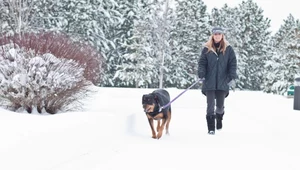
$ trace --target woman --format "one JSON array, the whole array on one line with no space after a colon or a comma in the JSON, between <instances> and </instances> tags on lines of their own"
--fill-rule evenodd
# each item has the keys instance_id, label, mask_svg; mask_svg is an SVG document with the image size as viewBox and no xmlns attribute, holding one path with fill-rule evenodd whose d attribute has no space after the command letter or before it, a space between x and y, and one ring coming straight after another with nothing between
<instances>
[{"instance_id":1,"label":"woman","mask_svg":"<svg viewBox=\"0 0 300 170\"><path fill-rule=\"evenodd\" d=\"M237 62L234 50L225 39L224 32L223 28L218 27L212 28L212 34L209 39L206 43L201 55L198 65L198 74L199 78L203 80L202 91L203 94L206 95L207 101L207 112L206 117L208 129L208 134L215 134L215 118L217 121L217 126L216 124L218 130L222 129L222 122L224 114L224 102L225 98L229 95L229 88L235 89L235 79L237 79L237 73L236 75L237 66ZM216 104L216 109L214 108Z\"/></svg>"}]
</instances>

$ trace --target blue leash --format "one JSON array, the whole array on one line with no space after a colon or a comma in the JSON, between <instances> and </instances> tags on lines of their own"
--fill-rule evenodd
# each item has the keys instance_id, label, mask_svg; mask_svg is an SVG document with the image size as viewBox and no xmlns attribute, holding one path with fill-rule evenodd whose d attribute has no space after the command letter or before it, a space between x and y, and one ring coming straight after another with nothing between
<instances>
[{"instance_id":1,"label":"blue leash","mask_svg":"<svg viewBox=\"0 0 300 170\"><path fill-rule=\"evenodd\" d=\"M167 104L161 107L160 106L160 110L161 110L167 107L178 98L187 91L199 82L200 82L204 81L201 79L199 79L189 87L182 92Z\"/></svg>"}]
</instances>

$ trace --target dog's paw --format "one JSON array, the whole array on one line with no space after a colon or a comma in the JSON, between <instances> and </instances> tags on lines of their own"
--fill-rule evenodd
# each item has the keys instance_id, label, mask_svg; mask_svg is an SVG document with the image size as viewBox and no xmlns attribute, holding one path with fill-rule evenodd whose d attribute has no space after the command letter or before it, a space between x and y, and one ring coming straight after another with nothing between
<instances>
[{"instance_id":1,"label":"dog's paw","mask_svg":"<svg viewBox=\"0 0 300 170\"><path fill-rule=\"evenodd\" d=\"M153 139L157 139L157 136L155 135L152 136Z\"/></svg>"},{"instance_id":2,"label":"dog's paw","mask_svg":"<svg viewBox=\"0 0 300 170\"><path fill-rule=\"evenodd\" d=\"M162 132L159 132L157 135L157 139L160 139L162 136Z\"/></svg>"}]
</instances>

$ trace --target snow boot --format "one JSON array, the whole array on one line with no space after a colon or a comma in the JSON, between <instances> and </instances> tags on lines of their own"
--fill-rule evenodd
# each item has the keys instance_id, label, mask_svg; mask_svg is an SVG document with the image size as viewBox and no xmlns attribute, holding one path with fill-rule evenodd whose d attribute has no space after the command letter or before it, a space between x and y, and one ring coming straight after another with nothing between
<instances>
[{"instance_id":1,"label":"snow boot","mask_svg":"<svg viewBox=\"0 0 300 170\"><path fill-rule=\"evenodd\" d=\"M215 134L215 115L208 115L210 116L206 116L208 130L208 134L213 135Z\"/></svg>"},{"instance_id":2,"label":"snow boot","mask_svg":"<svg viewBox=\"0 0 300 170\"><path fill-rule=\"evenodd\" d=\"M216 121L217 119L216 123L217 122L216 126L217 130L221 130L222 128L222 122L224 113L220 114L216 113Z\"/></svg>"}]
</instances>

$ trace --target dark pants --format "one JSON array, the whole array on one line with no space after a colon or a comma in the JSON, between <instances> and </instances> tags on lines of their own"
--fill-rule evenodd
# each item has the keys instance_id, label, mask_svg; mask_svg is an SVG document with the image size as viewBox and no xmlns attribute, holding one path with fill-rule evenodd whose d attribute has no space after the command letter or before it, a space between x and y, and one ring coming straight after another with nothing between
<instances>
[{"instance_id":1,"label":"dark pants","mask_svg":"<svg viewBox=\"0 0 300 170\"><path fill-rule=\"evenodd\" d=\"M210 90L206 92L207 104L207 116L218 114L223 114L224 112L224 105L225 97L227 93L226 91L216 90ZM216 109L215 111L215 107L216 105Z\"/></svg>"}]
</instances>

